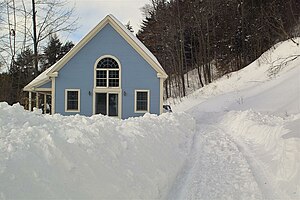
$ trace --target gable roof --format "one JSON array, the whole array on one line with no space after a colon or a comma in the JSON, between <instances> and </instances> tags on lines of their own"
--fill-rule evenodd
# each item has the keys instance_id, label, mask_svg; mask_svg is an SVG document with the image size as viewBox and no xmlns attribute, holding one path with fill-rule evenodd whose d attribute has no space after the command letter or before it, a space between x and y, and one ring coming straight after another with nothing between
<instances>
[{"instance_id":1,"label":"gable roof","mask_svg":"<svg viewBox=\"0 0 300 200\"><path fill-rule=\"evenodd\" d=\"M95 27L76 45L64 56L60 60L45 71L24 87L23 91L29 91L34 90L34 88L39 86L48 82L50 77L56 77L59 70L74 56L94 37L95 37L98 32L100 32L105 25L109 24L129 43L153 68L158 73L157 77L166 79L168 76L163 68L157 59L141 41L135 36L118 20L112 15L112 14L108 15Z\"/></svg>"},{"instance_id":2,"label":"gable roof","mask_svg":"<svg viewBox=\"0 0 300 200\"><path fill-rule=\"evenodd\" d=\"M49 77L55 77L57 72L74 56L94 37L95 37L97 33L101 31L101 30L105 25L110 24L129 44L146 60L153 69L157 71L158 77L166 79L168 76L163 68L160 64L157 59L141 41L135 36L118 20L114 16L110 14L108 15L95 27L76 45L63 57L59 61L42 73L31 82L24 87L24 91L30 91L39 86L49 81Z\"/></svg>"}]
</instances>

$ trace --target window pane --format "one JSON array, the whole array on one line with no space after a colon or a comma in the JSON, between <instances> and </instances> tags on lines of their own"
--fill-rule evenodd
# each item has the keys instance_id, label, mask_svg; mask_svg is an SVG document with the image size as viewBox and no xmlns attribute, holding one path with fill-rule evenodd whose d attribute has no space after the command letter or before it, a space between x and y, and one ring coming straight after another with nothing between
<instances>
[{"instance_id":1,"label":"window pane","mask_svg":"<svg viewBox=\"0 0 300 200\"><path fill-rule=\"evenodd\" d=\"M137 92L137 99L140 100L147 100L148 98L148 93L146 92Z\"/></svg>"},{"instance_id":2,"label":"window pane","mask_svg":"<svg viewBox=\"0 0 300 200\"><path fill-rule=\"evenodd\" d=\"M96 86L99 87L106 87L107 85L107 79L97 79L96 82Z\"/></svg>"},{"instance_id":3,"label":"window pane","mask_svg":"<svg viewBox=\"0 0 300 200\"><path fill-rule=\"evenodd\" d=\"M107 71L105 70L97 70L96 73L96 78L107 78Z\"/></svg>"},{"instance_id":4,"label":"window pane","mask_svg":"<svg viewBox=\"0 0 300 200\"><path fill-rule=\"evenodd\" d=\"M136 101L136 110L139 111L148 111L148 92L137 92Z\"/></svg>"},{"instance_id":5,"label":"window pane","mask_svg":"<svg viewBox=\"0 0 300 200\"><path fill-rule=\"evenodd\" d=\"M107 94L105 93L96 93L96 114L101 114L106 115L107 113Z\"/></svg>"},{"instance_id":6,"label":"window pane","mask_svg":"<svg viewBox=\"0 0 300 200\"><path fill-rule=\"evenodd\" d=\"M114 59L110 58L105 58L101 60L100 60L97 65L97 68L110 68L117 69L119 68L118 64Z\"/></svg>"},{"instance_id":7,"label":"window pane","mask_svg":"<svg viewBox=\"0 0 300 200\"><path fill-rule=\"evenodd\" d=\"M118 116L118 94L109 94L109 116Z\"/></svg>"},{"instance_id":8,"label":"window pane","mask_svg":"<svg viewBox=\"0 0 300 200\"><path fill-rule=\"evenodd\" d=\"M119 78L119 71L117 70L113 70L109 71L109 78Z\"/></svg>"},{"instance_id":9,"label":"window pane","mask_svg":"<svg viewBox=\"0 0 300 200\"><path fill-rule=\"evenodd\" d=\"M147 111L147 102L138 101L137 104L137 111Z\"/></svg>"},{"instance_id":10,"label":"window pane","mask_svg":"<svg viewBox=\"0 0 300 200\"><path fill-rule=\"evenodd\" d=\"M119 87L119 79L109 79L109 87Z\"/></svg>"},{"instance_id":11,"label":"window pane","mask_svg":"<svg viewBox=\"0 0 300 200\"><path fill-rule=\"evenodd\" d=\"M78 91L67 91L67 110L78 110Z\"/></svg>"},{"instance_id":12,"label":"window pane","mask_svg":"<svg viewBox=\"0 0 300 200\"><path fill-rule=\"evenodd\" d=\"M67 92L68 100L78 100L78 91L69 91Z\"/></svg>"}]
</instances>

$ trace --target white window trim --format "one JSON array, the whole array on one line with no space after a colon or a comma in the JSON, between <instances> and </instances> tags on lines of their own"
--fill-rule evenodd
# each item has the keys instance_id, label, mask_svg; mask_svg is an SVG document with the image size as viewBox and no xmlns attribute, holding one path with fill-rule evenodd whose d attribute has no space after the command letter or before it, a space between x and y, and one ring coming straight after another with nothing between
<instances>
[{"instance_id":1,"label":"white window trim","mask_svg":"<svg viewBox=\"0 0 300 200\"><path fill-rule=\"evenodd\" d=\"M135 90L134 101L134 112L137 113L145 113L150 112L150 90ZM147 92L147 110L145 111L138 111L137 108L137 92Z\"/></svg>"},{"instance_id":2,"label":"white window trim","mask_svg":"<svg viewBox=\"0 0 300 200\"><path fill-rule=\"evenodd\" d=\"M120 62L115 56L111 55L104 55L102 56L96 60L94 67L94 88L105 88L103 89L108 88L106 89L113 88L121 88L121 77L122 79L121 72L121 64ZM97 66L100 60L104 59L105 58L111 58L115 60L118 64L119 68L118 69L114 69L106 68L97 69ZM96 74L97 70L106 70L107 72L107 82L106 87L101 87L96 85L97 75L96 77L97 73ZM115 71L113 70L118 70L119 72L119 87L109 87L109 71L112 71L110 70Z\"/></svg>"},{"instance_id":3,"label":"white window trim","mask_svg":"<svg viewBox=\"0 0 300 200\"><path fill-rule=\"evenodd\" d=\"M118 107L119 105L118 111L118 115L117 117L121 119L122 113L122 91L121 89L111 88L107 89L99 88L95 88L93 92L93 115L97 114L96 113L95 109L96 97L96 93L105 93L110 94L110 93L114 94L118 94Z\"/></svg>"},{"instance_id":4,"label":"white window trim","mask_svg":"<svg viewBox=\"0 0 300 200\"><path fill-rule=\"evenodd\" d=\"M81 97L80 99L80 89L65 89L65 112L71 112L75 113L76 112L80 112L80 103L81 105L80 101ZM67 107L67 93L70 91L77 91L78 93L78 109L76 110L68 110Z\"/></svg>"}]
</instances>

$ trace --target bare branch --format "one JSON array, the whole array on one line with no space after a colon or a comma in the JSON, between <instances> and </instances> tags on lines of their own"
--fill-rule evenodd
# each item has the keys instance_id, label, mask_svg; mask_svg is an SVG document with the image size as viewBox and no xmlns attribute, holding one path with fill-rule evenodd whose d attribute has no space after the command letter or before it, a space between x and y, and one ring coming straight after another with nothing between
<instances>
[{"instance_id":1,"label":"bare branch","mask_svg":"<svg viewBox=\"0 0 300 200\"><path fill-rule=\"evenodd\" d=\"M300 55L293 55L283 58L279 58L271 63L271 66L268 71L269 71L269 76L276 76L284 67L285 66L289 63L299 58L300 56Z\"/></svg>"}]
</instances>

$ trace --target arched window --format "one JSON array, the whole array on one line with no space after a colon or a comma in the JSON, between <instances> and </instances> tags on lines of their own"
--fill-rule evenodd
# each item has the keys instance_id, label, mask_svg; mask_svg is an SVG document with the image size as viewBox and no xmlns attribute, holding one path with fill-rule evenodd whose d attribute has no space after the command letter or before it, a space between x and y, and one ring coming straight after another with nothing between
<instances>
[{"instance_id":1,"label":"arched window","mask_svg":"<svg viewBox=\"0 0 300 200\"><path fill-rule=\"evenodd\" d=\"M96 87L112 87L116 88L120 86L120 71L118 62L114 59L110 57L105 57L98 62L96 68Z\"/></svg>"}]
</instances>

